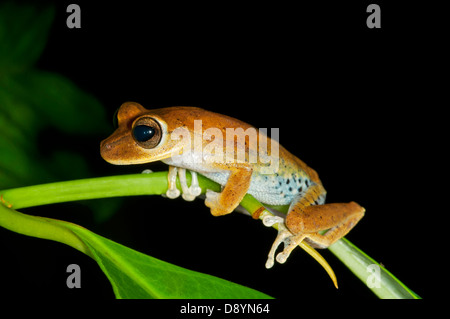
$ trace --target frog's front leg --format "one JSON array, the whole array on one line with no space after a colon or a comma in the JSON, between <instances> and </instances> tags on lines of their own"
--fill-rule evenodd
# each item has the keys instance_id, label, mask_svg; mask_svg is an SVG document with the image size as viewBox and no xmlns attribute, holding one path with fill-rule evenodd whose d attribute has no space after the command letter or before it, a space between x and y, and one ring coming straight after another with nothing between
<instances>
[{"instance_id":1,"label":"frog's front leg","mask_svg":"<svg viewBox=\"0 0 450 319\"><path fill-rule=\"evenodd\" d=\"M182 192L182 196L184 200L188 201L192 201L198 196L201 194L201 189L199 186L198 178L197 177L197 173L193 171L189 172L191 173L191 184L189 187L187 186L186 173L186 169L182 168L178 168L179 172L180 186L181 184Z\"/></svg>"},{"instance_id":2,"label":"frog's front leg","mask_svg":"<svg viewBox=\"0 0 450 319\"><path fill-rule=\"evenodd\" d=\"M193 201L201 193L201 189L198 182L197 173L191 170L191 184L189 187L187 184L186 173L186 169L173 166L169 166L168 181L168 189L166 193L167 197L172 199L177 198L180 194L180 192L176 186L176 178L178 174L182 191L182 196L184 200L189 201Z\"/></svg>"},{"instance_id":3,"label":"frog's front leg","mask_svg":"<svg viewBox=\"0 0 450 319\"><path fill-rule=\"evenodd\" d=\"M279 217L268 217L263 221L266 226L270 226L278 222L279 230L278 235L270 251L266 267L269 268L273 265L274 255L277 248L282 242L285 246L283 252L277 255L276 260L281 263L285 262L294 248L303 240L307 240L314 248L326 248L347 234L358 222L364 215L365 209L355 202L345 203L335 203L319 205L314 205L315 201L325 192L321 185L313 185L308 189L306 193L296 199L290 206L289 211L285 220ZM320 234L321 231L327 231L323 234Z\"/></svg>"},{"instance_id":4,"label":"frog's front leg","mask_svg":"<svg viewBox=\"0 0 450 319\"><path fill-rule=\"evenodd\" d=\"M211 209L211 214L215 216L220 216L231 213L240 203L249 189L252 175L252 168L248 165L243 164L239 166L228 167L224 165L220 167L224 170L228 170L230 173L226 184L220 193L218 193L207 189L206 196L205 205Z\"/></svg>"},{"instance_id":5,"label":"frog's front leg","mask_svg":"<svg viewBox=\"0 0 450 319\"><path fill-rule=\"evenodd\" d=\"M175 199L176 198L180 195L180 191L178 189L176 185L177 171L177 167L173 166L169 166L168 179L168 189L166 192L166 196L171 199Z\"/></svg>"}]
</instances>

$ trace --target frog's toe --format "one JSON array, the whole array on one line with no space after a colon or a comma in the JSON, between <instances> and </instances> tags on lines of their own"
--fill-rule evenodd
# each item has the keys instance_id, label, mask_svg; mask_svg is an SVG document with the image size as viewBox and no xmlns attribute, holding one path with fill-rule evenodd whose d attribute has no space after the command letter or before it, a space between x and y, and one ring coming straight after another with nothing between
<instances>
[{"instance_id":1,"label":"frog's toe","mask_svg":"<svg viewBox=\"0 0 450 319\"><path fill-rule=\"evenodd\" d=\"M183 193L182 196L183 199L187 201L193 201L195 198L195 196L189 195L191 194Z\"/></svg>"},{"instance_id":2,"label":"frog's toe","mask_svg":"<svg viewBox=\"0 0 450 319\"><path fill-rule=\"evenodd\" d=\"M276 260L280 263L284 263L288 258L292 250L304 239L304 235L293 235L285 225L285 219L281 217L275 216L267 216L263 218L263 224L268 227L278 224L278 234L270 250L266 264L266 268L272 268L274 264L275 254L279 246L283 243L284 245L284 250L276 256Z\"/></svg>"},{"instance_id":3,"label":"frog's toe","mask_svg":"<svg viewBox=\"0 0 450 319\"><path fill-rule=\"evenodd\" d=\"M168 189L165 194L167 198L174 199L178 197L179 197L180 193L180 191L176 188L174 189Z\"/></svg>"},{"instance_id":4,"label":"frog's toe","mask_svg":"<svg viewBox=\"0 0 450 319\"><path fill-rule=\"evenodd\" d=\"M198 184L197 174L195 172L191 172L192 179L190 188L189 186L188 188L186 174L186 169L182 168L178 168L178 173L180 184L182 191L182 198L187 201L193 201L201 192L201 190Z\"/></svg>"},{"instance_id":5,"label":"frog's toe","mask_svg":"<svg viewBox=\"0 0 450 319\"><path fill-rule=\"evenodd\" d=\"M165 194L161 196L165 197L164 196L168 198L173 199L177 198L180 194L180 192L177 188L176 185L177 167L171 166L169 166L168 179L168 189Z\"/></svg>"},{"instance_id":6,"label":"frog's toe","mask_svg":"<svg viewBox=\"0 0 450 319\"><path fill-rule=\"evenodd\" d=\"M193 189L189 188L186 192L183 192L182 197L184 200L188 201L192 201L198 196L201 194L201 190L199 187L199 190L195 189Z\"/></svg>"},{"instance_id":7,"label":"frog's toe","mask_svg":"<svg viewBox=\"0 0 450 319\"><path fill-rule=\"evenodd\" d=\"M217 206L218 204L218 200L220 193L218 193L214 191L208 189L207 191L206 189L206 194L205 205L211 209Z\"/></svg>"},{"instance_id":8,"label":"frog's toe","mask_svg":"<svg viewBox=\"0 0 450 319\"><path fill-rule=\"evenodd\" d=\"M192 171L191 172L191 178L192 176L191 184L188 188L185 175L184 173L184 177L180 176L180 180L182 187L183 191L182 198L188 201L193 201L195 198L201 194L201 189L198 182L197 173Z\"/></svg>"},{"instance_id":9,"label":"frog's toe","mask_svg":"<svg viewBox=\"0 0 450 319\"><path fill-rule=\"evenodd\" d=\"M213 191L209 189L207 189L206 192L206 201L209 202L217 202L218 198L220 194L220 193Z\"/></svg>"},{"instance_id":10,"label":"frog's toe","mask_svg":"<svg viewBox=\"0 0 450 319\"><path fill-rule=\"evenodd\" d=\"M288 258L293 250L305 239L305 235L303 234L299 234L297 235L292 235L286 238L284 242L285 246L283 251L277 255L276 260L280 263L285 263Z\"/></svg>"},{"instance_id":11,"label":"frog's toe","mask_svg":"<svg viewBox=\"0 0 450 319\"><path fill-rule=\"evenodd\" d=\"M192 196L194 196L194 198L200 195L202 191L202 190L198 185L196 186L192 185L189 187L189 191Z\"/></svg>"},{"instance_id":12,"label":"frog's toe","mask_svg":"<svg viewBox=\"0 0 450 319\"><path fill-rule=\"evenodd\" d=\"M278 224L278 234L271 248L265 265L267 269L273 268L275 257L275 253L281 243L285 242L286 238L293 235L284 225L284 219L280 217L276 216L267 216L262 219L264 226L270 227L274 225L274 224Z\"/></svg>"},{"instance_id":13,"label":"frog's toe","mask_svg":"<svg viewBox=\"0 0 450 319\"><path fill-rule=\"evenodd\" d=\"M271 227L275 224L278 224L278 227L284 227L284 225L285 219L281 217L277 216L267 215L269 216L264 216L263 221L262 219L263 224L267 227Z\"/></svg>"},{"instance_id":14,"label":"frog's toe","mask_svg":"<svg viewBox=\"0 0 450 319\"><path fill-rule=\"evenodd\" d=\"M200 195L202 190L201 189L201 188L197 186L198 187L192 187L191 186L190 191L192 195L192 196L196 197Z\"/></svg>"},{"instance_id":15,"label":"frog's toe","mask_svg":"<svg viewBox=\"0 0 450 319\"><path fill-rule=\"evenodd\" d=\"M222 216L227 214L233 211L233 209L230 210L229 208L222 205L220 199L221 193L218 193L207 189L206 194L205 205L211 209L211 214L214 216Z\"/></svg>"}]
</instances>

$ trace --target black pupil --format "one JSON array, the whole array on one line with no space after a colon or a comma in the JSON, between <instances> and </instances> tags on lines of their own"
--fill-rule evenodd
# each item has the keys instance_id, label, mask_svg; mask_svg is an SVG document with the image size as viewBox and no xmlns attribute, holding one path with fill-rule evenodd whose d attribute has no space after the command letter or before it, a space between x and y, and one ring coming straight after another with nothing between
<instances>
[{"instance_id":1,"label":"black pupil","mask_svg":"<svg viewBox=\"0 0 450 319\"><path fill-rule=\"evenodd\" d=\"M139 142L145 142L149 140L153 137L155 133L155 129L152 127L144 125L139 125L135 127L133 132L134 134L135 139Z\"/></svg>"}]
</instances>

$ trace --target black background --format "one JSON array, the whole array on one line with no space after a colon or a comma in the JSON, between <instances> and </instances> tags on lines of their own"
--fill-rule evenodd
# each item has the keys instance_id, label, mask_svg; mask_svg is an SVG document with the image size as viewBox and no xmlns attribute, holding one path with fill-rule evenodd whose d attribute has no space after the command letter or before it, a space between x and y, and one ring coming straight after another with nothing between
<instances>
[{"instance_id":1,"label":"black background","mask_svg":"<svg viewBox=\"0 0 450 319\"><path fill-rule=\"evenodd\" d=\"M435 126L429 127L440 116L431 109L433 95L425 91L423 84L428 81L431 61L420 52L428 51L430 41L411 7L376 1L382 8L382 29L368 29L365 22L367 2L319 2L296 5L272 2L247 5L237 2L201 3L151 2L145 5L130 2L94 4L87 1L77 1L81 8L81 29L69 29L66 25L68 1L59 1L56 6L56 16L46 48L37 66L42 69L63 74L102 102L112 120L113 112L125 101L136 101L148 108L182 105L197 106L238 118L260 128L279 128L281 144L316 170L328 192L327 202L356 201L366 208L366 216L347 237L370 256L379 261L409 287L423 297L432 297L426 267L430 267L425 237L435 231L426 224L434 214L430 206L438 200L427 194L434 172L429 162ZM284 265L277 264L270 271L264 268L265 260L276 233L246 216L234 214L218 218L212 217L200 199L191 203L152 196L128 198L119 213L106 223L91 230L132 248L183 267L207 273L255 288L277 298L314 299L371 299L375 296L329 252L321 251L337 273L340 289L336 290L322 268L304 252L298 248ZM24 286L30 296L75 298L113 298L112 290L106 278L91 259L61 244L11 234L6 235L11 244L8 265L3 265L13 276L4 279L11 295L22 294ZM78 146L76 141L55 137L55 143L71 143L87 153L99 176L140 172L144 167L115 167L103 161L99 154L99 144L104 135ZM62 204L23 211L86 224L90 222L89 210L77 204ZM82 271L82 289L70 290L65 286L66 267L72 263L80 264ZM78 212L67 215L62 212L75 206ZM165 169L164 165L150 164L152 170ZM21 247L21 253L11 247Z\"/></svg>"}]
</instances>

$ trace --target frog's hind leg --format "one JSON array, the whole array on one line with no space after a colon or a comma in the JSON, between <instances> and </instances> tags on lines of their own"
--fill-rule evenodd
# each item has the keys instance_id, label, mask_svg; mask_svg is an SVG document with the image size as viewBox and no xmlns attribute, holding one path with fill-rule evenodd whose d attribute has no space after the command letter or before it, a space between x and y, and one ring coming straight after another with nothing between
<instances>
[{"instance_id":1,"label":"frog's hind leg","mask_svg":"<svg viewBox=\"0 0 450 319\"><path fill-rule=\"evenodd\" d=\"M345 203L322 204L325 191L321 185L313 184L305 193L298 196L291 205L285 220L279 217L272 217L265 221L263 220L264 225L270 226L278 222L278 235L270 251L266 267L269 268L273 265L274 255L279 245L284 242L284 250L276 256L276 260L282 264L286 261L293 249L305 239L310 245L316 248L326 248L347 234L357 223L364 215L365 209L355 202ZM318 233L326 231L324 234Z\"/></svg>"},{"instance_id":2,"label":"frog's hind leg","mask_svg":"<svg viewBox=\"0 0 450 319\"><path fill-rule=\"evenodd\" d=\"M327 248L348 233L359 221L364 215L365 209L355 202L347 203L333 203L307 207L301 212L294 210L287 217L286 222L290 230L296 232L307 232L306 239L314 248ZM312 223L306 219L312 215Z\"/></svg>"},{"instance_id":3,"label":"frog's hind leg","mask_svg":"<svg viewBox=\"0 0 450 319\"><path fill-rule=\"evenodd\" d=\"M353 201L349 203L335 203L302 207L298 205L293 205L288 213L286 220L286 225L290 232L295 234L286 240L288 243L285 247L282 253L277 255L277 261L281 263L285 262L294 248L304 239L315 248L324 248L328 247L347 234L358 222L364 215L365 209ZM326 231L323 235L318 232Z\"/></svg>"}]
</instances>

